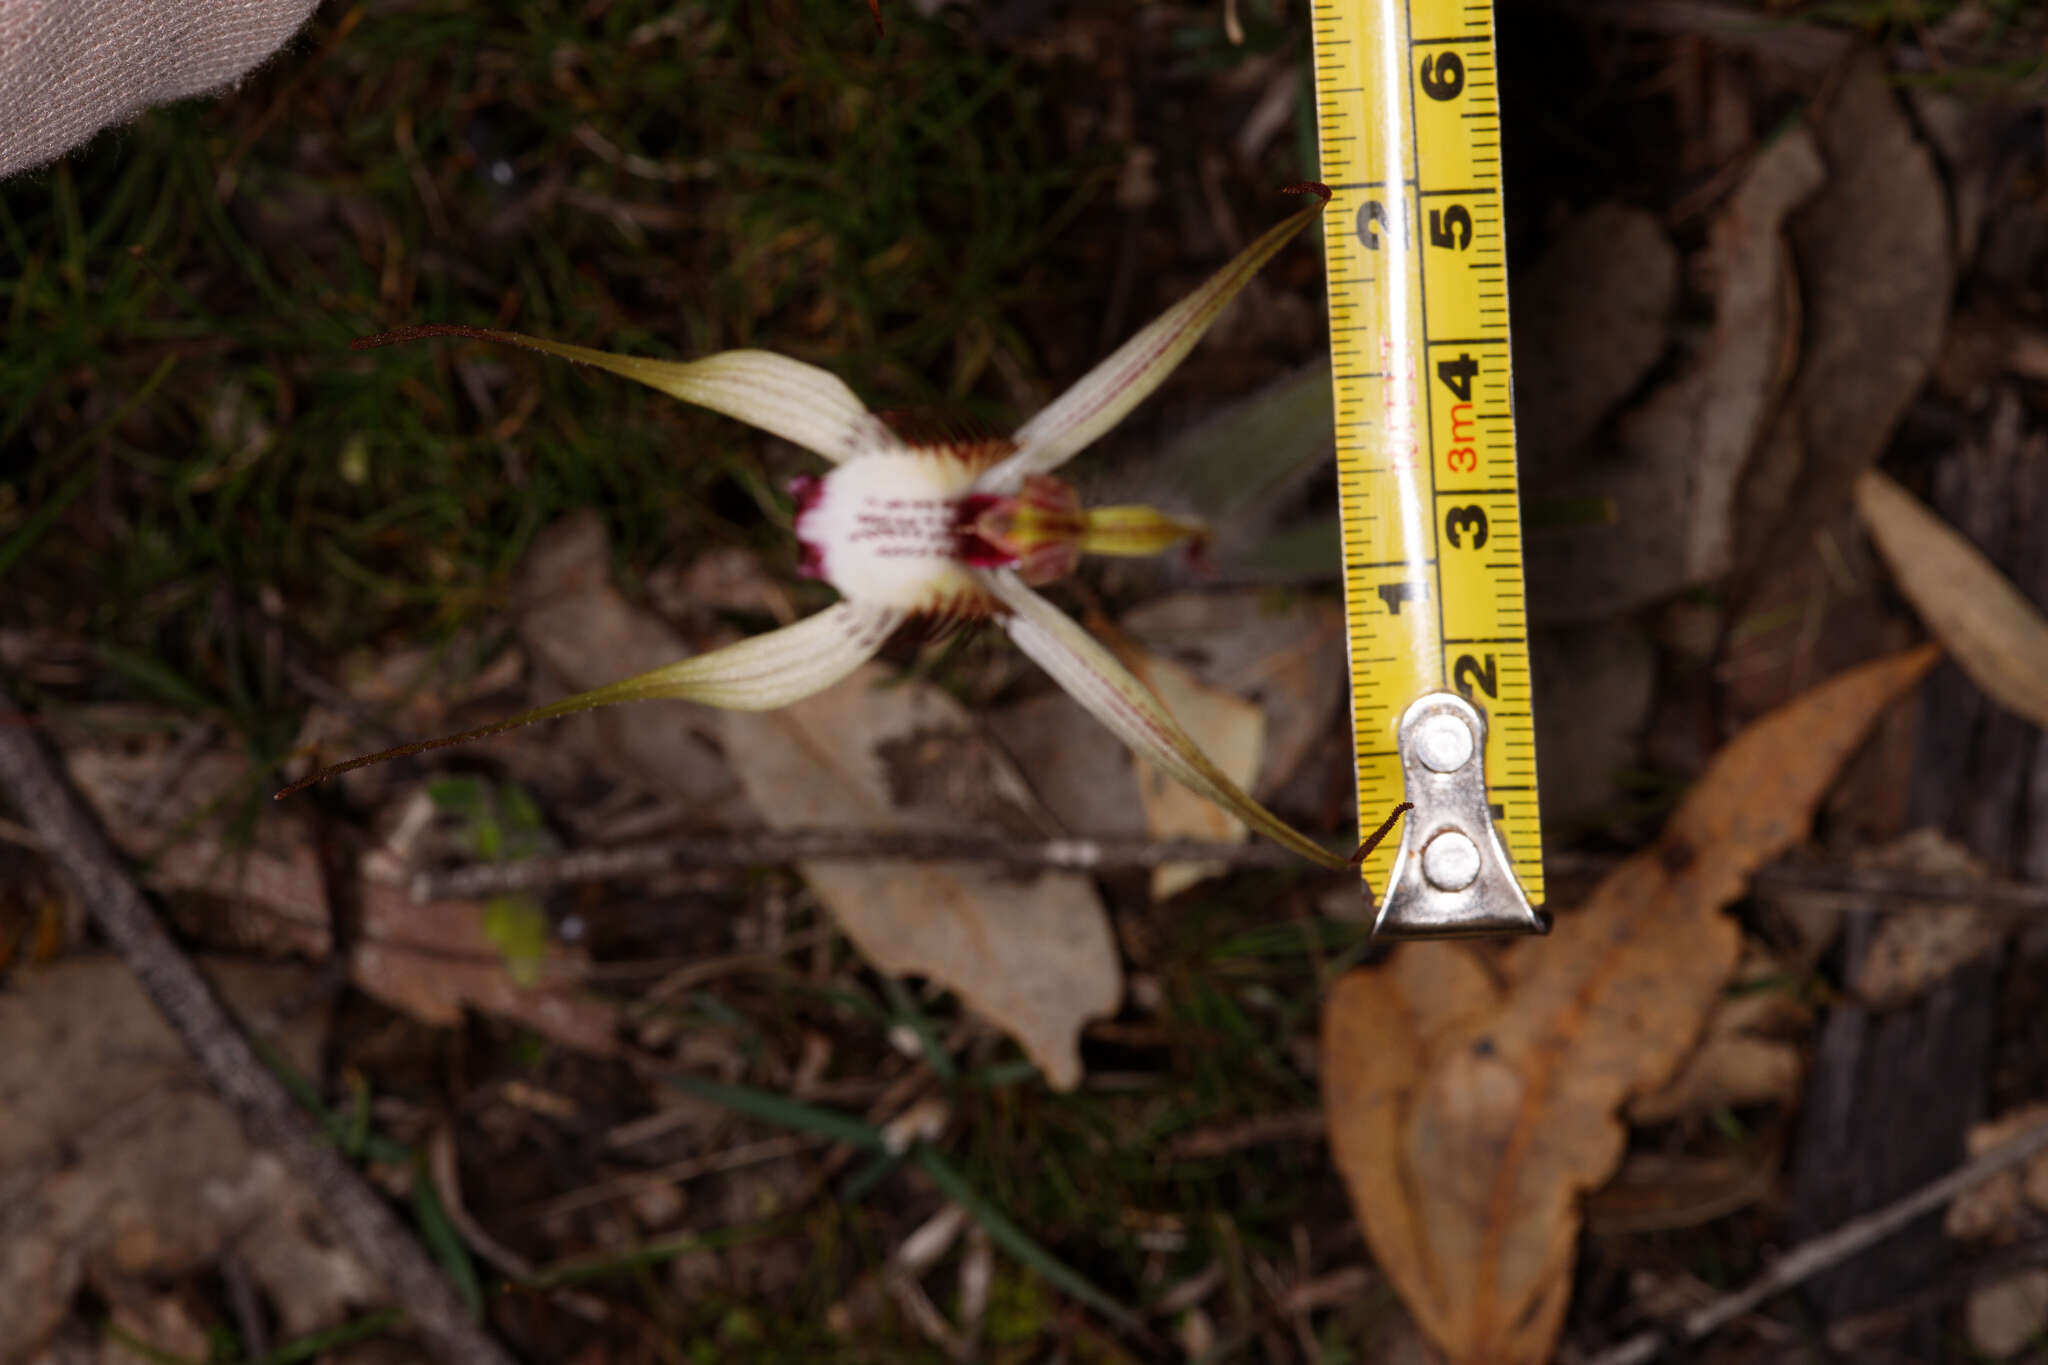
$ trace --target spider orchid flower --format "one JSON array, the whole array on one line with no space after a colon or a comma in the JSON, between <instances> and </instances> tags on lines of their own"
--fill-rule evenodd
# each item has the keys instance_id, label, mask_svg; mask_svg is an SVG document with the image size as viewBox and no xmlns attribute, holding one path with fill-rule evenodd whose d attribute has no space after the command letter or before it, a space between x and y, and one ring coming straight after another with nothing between
<instances>
[{"instance_id":1,"label":"spider orchid flower","mask_svg":"<svg viewBox=\"0 0 2048 1365\"><path fill-rule=\"evenodd\" d=\"M739 711L775 709L822 691L870 659L898 628L919 617L947 624L993 619L1069 693L1133 751L1267 836L1326 867L1347 865L1250 798L1208 758L1153 694L1098 641L1033 589L1073 570L1082 554L1149 555L1201 537L1201 527L1143 506L1084 507L1074 488L1051 473L1121 420L1162 383L1251 277L1321 211L1330 193L1320 184L1289 187L1318 199L1264 234L1201 286L1146 327L1007 439L917 440L870 411L840 379L811 365L761 350L728 351L685 364L631 357L509 333L453 326L415 327L357 341L358 349L427 336L456 336L514 344L611 371L775 434L820 455L834 467L792 483L803 570L838 589L841 602L794 624L469 731L349 760L321 770L279 793L284 796L336 774L383 759L481 738L532 722L617 703L672 697Z\"/></svg>"}]
</instances>

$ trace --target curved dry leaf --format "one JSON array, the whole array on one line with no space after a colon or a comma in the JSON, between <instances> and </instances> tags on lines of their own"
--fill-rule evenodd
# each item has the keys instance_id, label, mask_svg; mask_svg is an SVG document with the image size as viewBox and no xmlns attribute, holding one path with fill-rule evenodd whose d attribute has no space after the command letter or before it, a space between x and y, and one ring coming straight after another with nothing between
<instances>
[{"instance_id":1,"label":"curved dry leaf","mask_svg":"<svg viewBox=\"0 0 2048 1365\"><path fill-rule=\"evenodd\" d=\"M1550 938L1520 942L1486 960L1462 944L1406 944L1381 969L1352 972L1332 992L1323 1016L1323 1083L1334 1154L1375 1256L1423 1329L1456 1362L1535 1362L1549 1359L1567 1304L1581 1195L1612 1175L1625 1145L1619 1107L1668 1080L1695 1043L1738 958L1740 932L1723 911L1757 867L1803 839L1815 806L1877 716L1926 672L1937 652L1924 647L1845 673L1757 722L1722 750L1654 845L1610 873L1581 911L1560 915Z\"/></svg>"},{"instance_id":2,"label":"curved dry leaf","mask_svg":"<svg viewBox=\"0 0 2048 1365\"><path fill-rule=\"evenodd\" d=\"M1946 522L1884 474L1873 470L1860 477L1855 490L1859 513L1904 594L1974 683L2001 705L2037 725L2048 725L2048 622L1993 564Z\"/></svg>"},{"instance_id":3,"label":"curved dry leaf","mask_svg":"<svg viewBox=\"0 0 2048 1365\"><path fill-rule=\"evenodd\" d=\"M1121 969L1104 908L1088 877L1056 872L1021 878L1001 868L966 863L820 862L802 865L805 881L868 961L886 974L929 976L1017 1040L1055 1088L1069 1089L1081 1079L1078 1034L1089 1020L1113 1012L1122 994ZM773 827L893 828L902 826L1035 829L1036 803L1005 757L975 730L966 709L933 684L895 679L893 671L871 663L833 690L775 712L726 714L723 746L751 801Z\"/></svg>"},{"instance_id":4,"label":"curved dry leaf","mask_svg":"<svg viewBox=\"0 0 2048 1365\"><path fill-rule=\"evenodd\" d=\"M1772 1104L1788 1107L1796 1102L1805 1076L1805 1051L1801 1041L1812 1025L1812 1010L1796 996L1782 989L1754 989L1726 995L1714 1006L1700 1044L1666 1084L1631 1101L1625 1114L1632 1124L1647 1125L1683 1118L1701 1118L1720 1108ZM1754 972L1745 970L1741 977L1754 980Z\"/></svg>"},{"instance_id":5,"label":"curved dry leaf","mask_svg":"<svg viewBox=\"0 0 2048 1365\"><path fill-rule=\"evenodd\" d=\"M1530 541L1531 572L1539 581L1537 607L1548 621L1588 621L1608 617L1726 572L1732 556L1732 514L1739 478L1790 376L1799 340L1799 287L1783 232L1784 221L1822 183L1823 167L1810 131L1794 128L1763 151L1713 224L1702 263L1714 279L1714 327L1689 368L1620 416L1614 427L1615 457L1563 475L1549 491L1557 495L1612 499L1616 514L1610 524L1554 528ZM1657 358L1654 349L1641 359L1645 368ZM1570 366L1569 354L1547 363Z\"/></svg>"},{"instance_id":6,"label":"curved dry leaf","mask_svg":"<svg viewBox=\"0 0 2048 1365\"><path fill-rule=\"evenodd\" d=\"M1954 268L1948 200L1941 174L1904 109L1881 54L1868 50L1849 62L1831 95L1817 105L1810 122L1827 168L1827 181L1789 221L1804 308L1798 372L1744 471L1730 527L1737 570L1767 579L1791 546L1806 544L1814 527L1837 515L1856 478L1875 463L1932 368L1948 325Z\"/></svg>"}]
</instances>

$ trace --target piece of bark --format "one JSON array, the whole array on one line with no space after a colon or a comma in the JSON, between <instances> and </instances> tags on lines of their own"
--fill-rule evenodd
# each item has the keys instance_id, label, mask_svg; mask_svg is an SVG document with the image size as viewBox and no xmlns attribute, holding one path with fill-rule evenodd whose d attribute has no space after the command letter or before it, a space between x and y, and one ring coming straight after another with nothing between
<instances>
[{"instance_id":1,"label":"piece of bark","mask_svg":"<svg viewBox=\"0 0 2048 1365\"><path fill-rule=\"evenodd\" d=\"M1979 1118L1992 1074L2001 953L1971 961L1908 1003L1882 1011L1844 1003L1829 1012L1816 1053L1788 1190L1791 1220L1798 1231L1820 1230L1895 1198L1964 1159L1966 1128ZM2039 793L2048 793L2048 766L2037 728L2008 714L1975 688L1953 663L1931 673L1920 708L1920 733L1909 797L1909 824L1939 828L2001 875L2038 876L2048 864L2048 838L2036 834ZM1935 468L1932 505L2036 601L2048 587L2048 551L2034 530L2048 507L2048 440L2024 433L2016 399L1994 407L1985 431ZM1875 1308L1924 1284L1932 1258L1944 1255L1938 1218L1929 1217L1893 1240L1816 1281L1811 1293L1830 1318ZM1846 979L1855 980L1878 929L1868 916L1852 916L1844 957ZM1941 1325L1931 1309L1912 1318L1903 1346L1934 1343Z\"/></svg>"},{"instance_id":2,"label":"piece of bark","mask_svg":"<svg viewBox=\"0 0 2048 1365\"><path fill-rule=\"evenodd\" d=\"M1998 960L1980 957L1903 1007L1880 1011L1845 1003L1832 1008L1822 1028L1800 1121L1789 1187L1789 1221L1795 1237L1812 1236L1893 1201L1963 1162L1967 1128L1981 1117ZM1830 1320L1887 1306L1926 1282L1929 1267L1945 1255L1942 1211L1936 1209L1897 1235L1814 1280L1806 1292ZM1874 916L1850 917L1847 950L1850 961L1859 963L1877 929ZM1937 1338L1941 1327L1931 1312L1907 1324L1906 1350Z\"/></svg>"}]
</instances>

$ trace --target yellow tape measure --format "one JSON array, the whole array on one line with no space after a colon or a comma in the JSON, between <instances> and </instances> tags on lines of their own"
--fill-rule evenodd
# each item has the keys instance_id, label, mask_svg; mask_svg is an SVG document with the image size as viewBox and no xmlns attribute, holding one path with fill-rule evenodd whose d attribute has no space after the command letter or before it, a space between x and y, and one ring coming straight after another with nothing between
<instances>
[{"instance_id":1,"label":"yellow tape measure","mask_svg":"<svg viewBox=\"0 0 2048 1365\"><path fill-rule=\"evenodd\" d=\"M1382 845L1364 869L1382 899L1379 932L1406 936L1541 931L1543 876L1515 450L1492 10L1487 0L1313 0L1313 25L1322 174L1334 197L1324 218L1359 811L1368 826L1397 799L1415 800L1399 850Z\"/></svg>"}]
</instances>

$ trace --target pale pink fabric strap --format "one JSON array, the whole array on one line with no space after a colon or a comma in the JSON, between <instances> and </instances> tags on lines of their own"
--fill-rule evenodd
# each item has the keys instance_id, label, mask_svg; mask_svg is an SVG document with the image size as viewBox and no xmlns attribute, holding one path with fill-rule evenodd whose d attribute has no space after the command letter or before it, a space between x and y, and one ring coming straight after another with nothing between
<instances>
[{"instance_id":1,"label":"pale pink fabric strap","mask_svg":"<svg viewBox=\"0 0 2048 1365\"><path fill-rule=\"evenodd\" d=\"M85 142L102 128L130 119L148 106L217 89L236 81L274 54L308 18L319 0L0 0L0 177L41 164Z\"/></svg>"}]
</instances>

